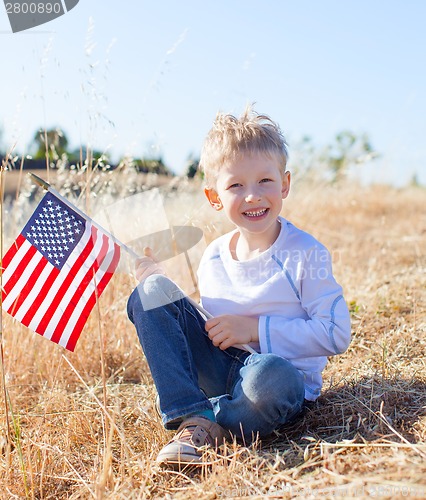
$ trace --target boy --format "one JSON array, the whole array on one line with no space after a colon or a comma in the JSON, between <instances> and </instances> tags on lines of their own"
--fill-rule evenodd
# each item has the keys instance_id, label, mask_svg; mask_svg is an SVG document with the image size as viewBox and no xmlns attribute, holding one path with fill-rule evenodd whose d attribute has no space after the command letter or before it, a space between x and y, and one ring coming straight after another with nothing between
<instances>
[{"instance_id":1,"label":"boy","mask_svg":"<svg viewBox=\"0 0 426 500\"><path fill-rule=\"evenodd\" d=\"M322 383L321 373L329 356L344 352L350 343L350 318L342 293L332 274L330 254L319 242L280 216L283 200L289 195L290 173L286 171L287 147L279 126L266 116L258 115L248 108L240 118L219 113L203 147L200 162L206 181L205 193L210 204L217 211L223 210L236 229L209 244L202 258L199 269L199 286L202 305L214 317L206 320L174 284L164 276L150 249L146 250L145 257L139 260L136 276L141 282L129 299L128 314L135 326L158 392L163 423L168 430L178 428L177 436L160 451L157 463L201 463L203 446L217 446L232 435L247 441L267 435L299 414L306 399L313 401L318 397ZM255 350L254 354L242 348L247 344Z\"/></svg>"}]
</instances>

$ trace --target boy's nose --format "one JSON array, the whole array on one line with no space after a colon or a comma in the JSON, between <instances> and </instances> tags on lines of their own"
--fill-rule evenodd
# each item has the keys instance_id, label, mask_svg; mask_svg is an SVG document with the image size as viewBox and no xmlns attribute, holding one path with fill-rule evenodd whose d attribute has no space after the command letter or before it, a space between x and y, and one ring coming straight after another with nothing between
<instances>
[{"instance_id":1,"label":"boy's nose","mask_svg":"<svg viewBox=\"0 0 426 500\"><path fill-rule=\"evenodd\" d=\"M261 197L260 193L257 192L253 190L253 191L248 192L245 198L246 202L256 202L260 201Z\"/></svg>"}]
</instances>

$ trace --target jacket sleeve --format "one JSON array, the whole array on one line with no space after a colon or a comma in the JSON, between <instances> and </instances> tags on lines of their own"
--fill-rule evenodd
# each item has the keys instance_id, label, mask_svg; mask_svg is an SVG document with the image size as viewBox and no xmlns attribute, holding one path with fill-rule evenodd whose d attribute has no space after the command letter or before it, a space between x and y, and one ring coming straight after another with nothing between
<instances>
[{"instance_id":1,"label":"jacket sleeve","mask_svg":"<svg viewBox=\"0 0 426 500\"><path fill-rule=\"evenodd\" d=\"M349 345L351 334L350 315L340 287L335 280L332 273L331 257L328 251L323 249L323 259L306 259L303 268L299 269L298 279L293 280L289 271L283 268L283 279L289 280L292 289L299 300L304 313L304 317L290 318L283 316L259 316L259 342L262 353L274 353L289 359L336 355L344 352Z\"/></svg>"}]
</instances>

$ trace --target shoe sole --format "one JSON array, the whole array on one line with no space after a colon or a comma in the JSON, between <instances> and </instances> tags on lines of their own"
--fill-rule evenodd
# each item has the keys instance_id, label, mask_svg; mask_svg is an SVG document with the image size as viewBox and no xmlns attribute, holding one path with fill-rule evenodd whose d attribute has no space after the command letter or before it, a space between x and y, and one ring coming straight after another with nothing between
<instances>
[{"instance_id":1,"label":"shoe sole","mask_svg":"<svg viewBox=\"0 0 426 500\"><path fill-rule=\"evenodd\" d=\"M171 464L177 464L188 465L193 464L197 465L198 464L202 464L202 457L195 455L187 454L183 453L176 457L176 455L165 455L157 457L156 463L160 465L164 463Z\"/></svg>"},{"instance_id":2,"label":"shoe sole","mask_svg":"<svg viewBox=\"0 0 426 500\"><path fill-rule=\"evenodd\" d=\"M168 469L176 471L189 470L196 470L203 466L203 462L198 459L196 460L176 460L176 458L165 458L160 461L156 461L157 465L163 469Z\"/></svg>"}]
</instances>

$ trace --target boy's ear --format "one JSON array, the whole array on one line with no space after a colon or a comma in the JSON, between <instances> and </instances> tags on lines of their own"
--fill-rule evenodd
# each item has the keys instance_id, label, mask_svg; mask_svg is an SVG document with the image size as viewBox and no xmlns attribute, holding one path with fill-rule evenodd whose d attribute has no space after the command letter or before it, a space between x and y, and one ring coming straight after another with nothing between
<instances>
[{"instance_id":1,"label":"boy's ear","mask_svg":"<svg viewBox=\"0 0 426 500\"><path fill-rule=\"evenodd\" d=\"M204 190L206 196L210 204L214 209L218 211L222 209L223 207L222 203L217 193L214 189L209 188L205 187Z\"/></svg>"},{"instance_id":2,"label":"boy's ear","mask_svg":"<svg viewBox=\"0 0 426 500\"><path fill-rule=\"evenodd\" d=\"M290 190L291 176L290 172L288 171L286 171L283 176L282 183L282 199L285 199L288 195Z\"/></svg>"}]
</instances>

